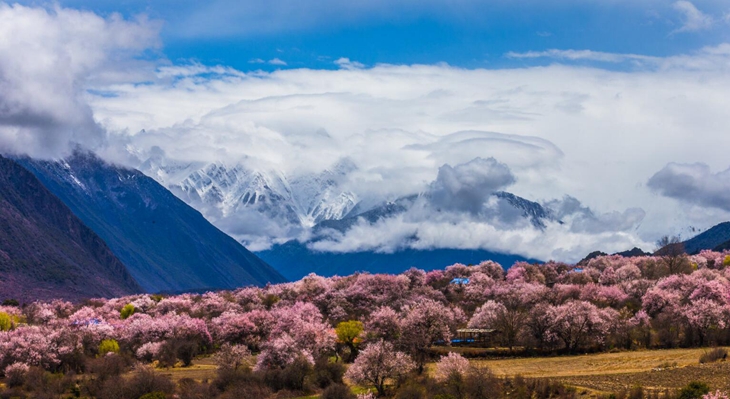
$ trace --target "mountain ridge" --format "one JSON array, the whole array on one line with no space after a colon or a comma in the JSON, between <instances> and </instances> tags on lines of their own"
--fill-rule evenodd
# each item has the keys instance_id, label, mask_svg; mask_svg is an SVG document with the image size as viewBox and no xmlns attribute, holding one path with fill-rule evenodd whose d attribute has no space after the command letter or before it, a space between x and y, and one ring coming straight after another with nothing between
<instances>
[{"instance_id":1,"label":"mountain ridge","mask_svg":"<svg viewBox=\"0 0 730 399\"><path fill-rule=\"evenodd\" d=\"M141 292L142 288L101 238L78 218L63 202L46 188L39 179L14 160L0 156L0 297L27 302L42 299L61 299L78 300L91 297L111 297Z\"/></svg>"},{"instance_id":2,"label":"mountain ridge","mask_svg":"<svg viewBox=\"0 0 730 399\"><path fill-rule=\"evenodd\" d=\"M17 161L40 179L47 188L62 200L72 211L104 240L147 292L168 291L172 292L207 289L224 289L286 281L281 275L235 240L211 225L197 210L193 209L155 181L137 170L108 164L93 154L79 150L70 157L60 161L41 161L23 157Z\"/></svg>"}]
</instances>

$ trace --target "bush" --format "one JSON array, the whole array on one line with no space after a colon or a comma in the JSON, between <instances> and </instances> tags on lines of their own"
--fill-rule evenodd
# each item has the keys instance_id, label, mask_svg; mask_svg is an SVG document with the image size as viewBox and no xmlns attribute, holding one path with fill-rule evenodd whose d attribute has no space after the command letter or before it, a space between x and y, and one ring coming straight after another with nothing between
<instances>
[{"instance_id":1,"label":"bush","mask_svg":"<svg viewBox=\"0 0 730 399\"><path fill-rule=\"evenodd\" d=\"M131 303L126 305L121 309L120 314L121 319L126 319L135 313L136 309Z\"/></svg>"},{"instance_id":2,"label":"bush","mask_svg":"<svg viewBox=\"0 0 730 399\"><path fill-rule=\"evenodd\" d=\"M214 357L215 362L218 368L238 369L238 368L243 366L250 367L253 363L253 358L250 351L245 345L232 345L229 343L224 343Z\"/></svg>"},{"instance_id":3,"label":"bush","mask_svg":"<svg viewBox=\"0 0 730 399\"><path fill-rule=\"evenodd\" d=\"M421 386L411 383L406 385L399 389L395 397L397 399L424 399L428 397L425 389Z\"/></svg>"},{"instance_id":4,"label":"bush","mask_svg":"<svg viewBox=\"0 0 730 399\"><path fill-rule=\"evenodd\" d=\"M110 377L117 376L125 372L129 366L129 360L117 354L111 354L87 361L86 367L87 371L94 375L97 379L106 379Z\"/></svg>"},{"instance_id":5,"label":"bush","mask_svg":"<svg viewBox=\"0 0 730 399\"><path fill-rule=\"evenodd\" d=\"M190 378L182 378L178 383L179 399L205 399L210 398L216 396L211 390L210 384L204 383L199 383L194 380Z\"/></svg>"},{"instance_id":6,"label":"bush","mask_svg":"<svg viewBox=\"0 0 730 399\"><path fill-rule=\"evenodd\" d=\"M7 299L2 302L2 306L8 306L15 307L19 307L20 305L19 301L18 301L15 299Z\"/></svg>"},{"instance_id":7,"label":"bush","mask_svg":"<svg viewBox=\"0 0 730 399\"><path fill-rule=\"evenodd\" d=\"M716 362L722 360L726 360L728 355L728 351L723 348L716 348L708 352L703 353L698 361L702 364Z\"/></svg>"},{"instance_id":8,"label":"bush","mask_svg":"<svg viewBox=\"0 0 730 399\"><path fill-rule=\"evenodd\" d=\"M346 371L344 364L330 362L326 357L322 357L315 363L311 378L311 382L316 386L322 389L326 388L333 384L342 384L344 375Z\"/></svg>"},{"instance_id":9,"label":"bush","mask_svg":"<svg viewBox=\"0 0 730 399\"><path fill-rule=\"evenodd\" d=\"M0 331L9 331L13 326L13 321L10 315L4 312L0 312Z\"/></svg>"},{"instance_id":10,"label":"bush","mask_svg":"<svg viewBox=\"0 0 730 399\"><path fill-rule=\"evenodd\" d=\"M52 374L39 367L30 367L26 375L24 387L25 390L35 394L30 396L37 399L56 398L68 391L74 385L74 377L73 373L65 375L61 374Z\"/></svg>"},{"instance_id":11,"label":"bush","mask_svg":"<svg viewBox=\"0 0 730 399\"><path fill-rule=\"evenodd\" d=\"M29 365L22 363L13 363L5 368L6 383L10 388L22 386L26 380L26 376L29 370Z\"/></svg>"},{"instance_id":12,"label":"bush","mask_svg":"<svg viewBox=\"0 0 730 399\"><path fill-rule=\"evenodd\" d=\"M130 364L128 359L117 354L111 354L97 358L89 358L86 365L86 370L91 376L84 385L84 393L94 397L115 397L108 394L110 389L115 389L114 385L118 385L119 380L119 376L127 370Z\"/></svg>"},{"instance_id":13,"label":"bush","mask_svg":"<svg viewBox=\"0 0 730 399\"><path fill-rule=\"evenodd\" d=\"M175 339L167 341L163 344L157 356L161 366L174 367L178 359L182 362L184 367L187 367L191 365L194 358L198 353L199 344L195 341L191 340L185 340Z\"/></svg>"},{"instance_id":14,"label":"bush","mask_svg":"<svg viewBox=\"0 0 730 399\"><path fill-rule=\"evenodd\" d=\"M495 393L500 391L500 380L492 374L492 372L487 368L474 367L470 370L465 379L464 384L464 390L469 398L476 399L490 399L496 397Z\"/></svg>"},{"instance_id":15,"label":"bush","mask_svg":"<svg viewBox=\"0 0 730 399\"><path fill-rule=\"evenodd\" d=\"M320 399L356 399L356 397L345 384L332 384L326 389L321 393Z\"/></svg>"},{"instance_id":16,"label":"bush","mask_svg":"<svg viewBox=\"0 0 730 399\"><path fill-rule=\"evenodd\" d=\"M638 386L632 388L629 392L627 396L627 399L643 399L644 397L644 391L642 387Z\"/></svg>"},{"instance_id":17,"label":"bush","mask_svg":"<svg viewBox=\"0 0 730 399\"><path fill-rule=\"evenodd\" d=\"M264 381L268 387L275 391L286 389L294 391L300 391L304 390L304 382L306 377L312 370L312 366L306 358L300 357L282 369L278 369L268 370L264 372Z\"/></svg>"},{"instance_id":18,"label":"bush","mask_svg":"<svg viewBox=\"0 0 730 399\"><path fill-rule=\"evenodd\" d=\"M710 390L709 386L705 383L696 381L690 383L681 390L679 394L678 399L698 399L709 392Z\"/></svg>"},{"instance_id":19,"label":"bush","mask_svg":"<svg viewBox=\"0 0 730 399\"><path fill-rule=\"evenodd\" d=\"M179 341L175 347L175 351L177 358L183 362L183 366L187 367L191 365L192 361L199 351L199 347L198 343L188 340L182 340L184 341Z\"/></svg>"},{"instance_id":20,"label":"bush","mask_svg":"<svg viewBox=\"0 0 730 399\"><path fill-rule=\"evenodd\" d=\"M253 373L250 369L236 370L228 368L218 369L216 380L213 383L213 387L219 391L224 393L220 398L262 398L269 397L271 393L264 383L259 373ZM214 395L204 396L206 399Z\"/></svg>"},{"instance_id":21,"label":"bush","mask_svg":"<svg viewBox=\"0 0 730 399\"><path fill-rule=\"evenodd\" d=\"M99 356L103 356L107 354L107 353L111 353L118 354L120 350L119 344L116 340L112 339L107 339L101 341L98 348L98 352Z\"/></svg>"},{"instance_id":22,"label":"bush","mask_svg":"<svg viewBox=\"0 0 730 399\"><path fill-rule=\"evenodd\" d=\"M156 391L151 393L145 394L139 397L139 399L165 399L168 397L167 396L164 392L160 392Z\"/></svg>"},{"instance_id":23,"label":"bush","mask_svg":"<svg viewBox=\"0 0 730 399\"><path fill-rule=\"evenodd\" d=\"M154 398L165 398L165 395L174 393L174 385L168 376L157 373L149 367L142 367L136 371L131 379L127 382L129 397L138 398L148 394L164 395L153 397Z\"/></svg>"}]
</instances>

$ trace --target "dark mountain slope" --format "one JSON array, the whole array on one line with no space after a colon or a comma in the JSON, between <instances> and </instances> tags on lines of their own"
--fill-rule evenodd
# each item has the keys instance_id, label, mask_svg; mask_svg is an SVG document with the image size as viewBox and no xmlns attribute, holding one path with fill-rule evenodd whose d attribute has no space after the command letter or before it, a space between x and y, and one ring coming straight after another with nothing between
<instances>
[{"instance_id":1,"label":"dark mountain slope","mask_svg":"<svg viewBox=\"0 0 730 399\"><path fill-rule=\"evenodd\" d=\"M43 186L36 177L14 161L0 156L0 299L14 298L26 302L41 299L61 298L75 300L91 297L112 297L141 292L141 288L101 238L76 217L66 205Z\"/></svg>"},{"instance_id":2,"label":"dark mountain slope","mask_svg":"<svg viewBox=\"0 0 730 399\"><path fill-rule=\"evenodd\" d=\"M412 267L428 270L441 269L454 263L477 264L486 260L492 260L498 262L506 269L517 261L525 260L535 262L519 256L495 253L483 250L443 249L425 250L406 249L392 253L362 252L344 253L318 252L311 250L304 244L297 241L291 241L284 244L276 245L271 250L256 252L262 259L273 266L287 278L291 280L297 280L310 273L314 273L327 277L335 275L345 276L360 271L366 271L372 273L388 273L393 274L402 272Z\"/></svg>"},{"instance_id":3,"label":"dark mountain slope","mask_svg":"<svg viewBox=\"0 0 730 399\"><path fill-rule=\"evenodd\" d=\"M689 254L695 254L704 249L713 249L718 247L730 240L730 222L723 222L688 240L683 243L685 251Z\"/></svg>"},{"instance_id":4,"label":"dark mountain slope","mask_svg":"<svg viewBox=\"0 0 730 399\"><path fill-rule=\"evenodd\" d=\"M236 241L213 226L197 211L190 207L152 179L138 171L108 164L89 153L78 152L65 161L51 162L23 158L18 161L33 173L81 219L103 239L145 290L152 292L234 288L249 285L260 285L285 281L282 276Z\"/></svg>"},{"instance_id":5,"label":"dark mountain slope","mask_svg":"<svg viewBox=\"0 0 730 399\"><path fill-rule=\"evenodd\" d=\"M715 251L721 252L726 250L730 250L730 240L719 245L712 249Z\"/></svg>"}]
</instances>

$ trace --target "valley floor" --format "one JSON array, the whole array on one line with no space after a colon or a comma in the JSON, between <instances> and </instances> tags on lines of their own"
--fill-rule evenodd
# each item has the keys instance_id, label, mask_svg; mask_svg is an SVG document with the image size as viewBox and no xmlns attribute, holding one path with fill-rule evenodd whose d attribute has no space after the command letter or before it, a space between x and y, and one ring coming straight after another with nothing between
<instances>
[{"instance_id":1,"label":"valley floor","mask_svg":"<svg viewBox=\"0 0 730 399\"><path fill-rule=\"evenodd\" d=\"M662 391L666 389L678 389L693 381L705 382L713 389L730 390L730 362L722 362L707 364L699 364L699 357L711 349L705 348L687 349L649 350L569 356L501 359L491 360L471 360L476 364L487 367L497 376L513 377L519 375L530 378L544 378L564 383L577 388L581 396L592 396L626 390L638 385L647 390ZM166 374L176 381L185 378L191 378L200 381L215 378L216 367L210 358L199 358L189 368L157 369L161 373Z\"/></svg>"},{"instance_id":2,"label":"valley floor","mask_svg":"<svg viewBox=\"0 0 730 399\"><path fill-rule=\"evenodd\" d=\"M639 385L646 389L659 390L680 388L692 381L701 381L706 383L713 389L719 389L727 391L730 387L730 363L726 362L707 364L699 364L699 357L709 349L700 348L686 349L652 350L572 356L482 360L474 360L475 363L489 367L498 376L514 376L519 375L532 378L549 378L580 388L586 388L592 391L613 392ZM667 367L675 363L675 367Z\"/></svg>"}]
</instances>

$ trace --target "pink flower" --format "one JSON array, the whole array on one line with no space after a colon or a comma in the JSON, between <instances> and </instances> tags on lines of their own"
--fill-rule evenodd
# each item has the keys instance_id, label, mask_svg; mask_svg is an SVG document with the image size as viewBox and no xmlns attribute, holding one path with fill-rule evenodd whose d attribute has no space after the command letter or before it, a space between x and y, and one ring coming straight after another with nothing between
<instances>
[{"instance_id":1,"label":"pink flower","mask_svg":"<svg viewBox=\"0 0 730 399\"><path fill-rule=\"evenodd\" d=\"M384 341L379 341L369 345L363 349L355 361L346 372L346 377L356 383L372 385L377 389L380 396L385 395L385 382L392 379L396 380L403 377L415 368L415 364L405 353L396 351L392 344Z\"/></svg>"},{"instance_id":2,"label":"pink flower","mask_svg":"<svg viewBox=\"0 0 730 399\"><path fill-rule=\"evenodd\" d=\"M434 377L438 381L443 382L455 376L464 377L470 368L470 364L468 360L456 352L449 352L448 356L443 356L437 363Z\"/></svg>"}]
</instances>

